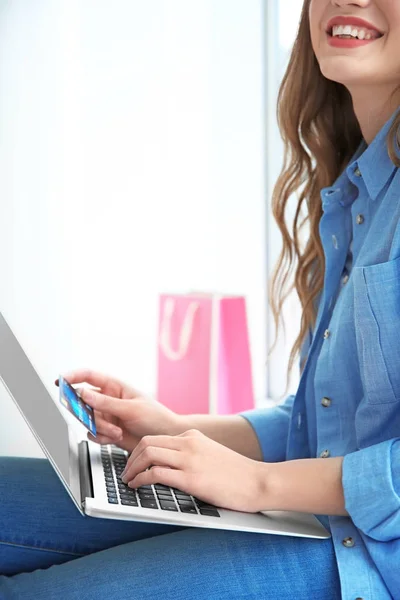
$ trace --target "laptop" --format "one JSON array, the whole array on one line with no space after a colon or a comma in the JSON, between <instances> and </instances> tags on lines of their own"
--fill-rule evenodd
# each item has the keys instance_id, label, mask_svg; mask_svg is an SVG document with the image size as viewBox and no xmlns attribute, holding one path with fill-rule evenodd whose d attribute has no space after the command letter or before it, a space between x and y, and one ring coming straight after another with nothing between
<instances>
[{"instance_id":1,"label":"laptop","mask_svg":"<svg viewBox=\"0 0 400 600\"><path fill-rule=\"evenodd\" d=\"M55 387L54 398L42 381L4 317L0 312L0 378L80 513L92 517L159 523L190 527L199 527L284 535L323 539L330 537L329 533L314 515L283 511L265 511L258 513L249 513L229 510L208 504L175 488L162 485L144 486L136 490L127 487L121 480L120 476L128 457L127 452L115 446L98 444L87 440L86 431L75 427L68 412L58 400L58 391Z\"/></svg>"}]
</instances>

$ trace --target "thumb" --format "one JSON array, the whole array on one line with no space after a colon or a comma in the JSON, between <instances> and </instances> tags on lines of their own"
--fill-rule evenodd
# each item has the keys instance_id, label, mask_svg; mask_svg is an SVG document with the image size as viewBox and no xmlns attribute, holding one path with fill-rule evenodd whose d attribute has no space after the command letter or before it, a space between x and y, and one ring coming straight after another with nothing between
<instances>
[{"instance_id":1,"label":"thumb","mask_svg":"<svg viewBox=\"0 0 400 600\"><path fill-rule=\"evenodd\" d=\"M83 401L97 411L104 412L123 419L129 416L132 409L132 401L121 399L99 393L92 389L80 388L78 392Z\"/></svg>"}]
</instances>

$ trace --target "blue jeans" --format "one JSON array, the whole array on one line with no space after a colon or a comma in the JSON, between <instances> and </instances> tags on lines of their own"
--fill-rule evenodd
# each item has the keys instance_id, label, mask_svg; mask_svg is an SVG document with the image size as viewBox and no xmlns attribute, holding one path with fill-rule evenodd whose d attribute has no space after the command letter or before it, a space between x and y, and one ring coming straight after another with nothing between
<instances>
[{"instance_id":1,"label":"blue jeans","mask_svg":"<svg viewBox=\"0 0 400 600\"><path fill-rule=\"evenodd\" d=\"M332 600L341 598L338 573L331 541L239 532L179 527L93 518L81 516L47 461L40 459L0 458L0 600L137 600L242 599Z\"/></svg>"}]
</instances>

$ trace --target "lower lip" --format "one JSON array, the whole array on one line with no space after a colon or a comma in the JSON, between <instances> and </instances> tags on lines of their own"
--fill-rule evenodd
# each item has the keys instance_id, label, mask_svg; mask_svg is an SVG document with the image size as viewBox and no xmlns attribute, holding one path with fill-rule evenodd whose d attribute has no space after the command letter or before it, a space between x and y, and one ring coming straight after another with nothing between
<instances>
[{"instance_id":1,"label":"lower lip","mask_svg":"<svg viewBox=\"0 0 400 600\"><path fill-rule=\"evenodd\" d=\"M328 43L330 46L342 48L356 48L368 44L372 43L376 41L380 38L366 40L342 38L334 37L328 34L327 35L328 39Z\"/></svg>"}]
</instances>

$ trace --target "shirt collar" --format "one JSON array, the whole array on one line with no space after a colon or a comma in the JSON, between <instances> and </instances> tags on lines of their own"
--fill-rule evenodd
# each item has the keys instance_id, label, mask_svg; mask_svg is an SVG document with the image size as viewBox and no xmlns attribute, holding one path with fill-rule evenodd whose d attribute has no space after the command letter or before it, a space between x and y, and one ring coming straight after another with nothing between
<instances>
[{"instance_id":1,"label":"shirt collar","mask_svg":"<svg viewBox=\"0 0 400 600\"><path fill-rule=\"evenodd\" d=\"M398 108L377 134L369 146L362 140L358 150L346 170L348 177L356 185L359 178L356 174L358 168L361 173L361 176L367 189L369 195L372 200L376 199L390 178L396 168L389 156L387 146L387 135L392 124L400 109ZM395 145L398 154L400 157L400 151L399 146Z\"/></svg>"}]
</instances>

